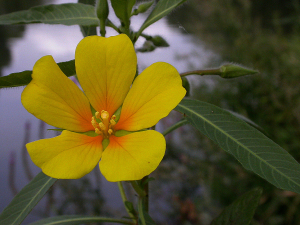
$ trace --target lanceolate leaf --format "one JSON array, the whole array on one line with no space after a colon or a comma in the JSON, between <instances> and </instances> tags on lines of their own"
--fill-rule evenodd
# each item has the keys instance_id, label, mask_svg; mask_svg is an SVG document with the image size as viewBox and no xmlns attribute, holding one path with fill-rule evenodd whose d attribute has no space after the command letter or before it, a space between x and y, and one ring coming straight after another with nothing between
<instances>
[{"instance_id":1,"label":"lanceolate leaf","mask_svg":"<svg viewBox=\"0 0 300 225\"><path fill-rule=\"evenodd\" d=\"M15 225L20 224L26 217L33 208L42 198L48 190L54 183L56 179L49 177L41 172L27 185L15 196L11 202L3 211L0 216L0 224L4 224Z\"/></svg>"},{"instance_id":2,"label":"lanceolate leaf","mask_svg":"<svg viewBox=\"0 0 300 225\"><path fill-rule=\"evenodd\" d=\"M32 71L22 71L24 72L13 73L9 75L1 77L0 78L0 88L16 87L21 86L27 85L31 80L32 79L31 77ZM58 63L58 65L63 72L68 76L72 76L76 74L75 67L75 61L73 60L70 61Z\"/></svg>"},{"instance_id":3,"label":"lanceolate leaf","mask_svg":"<svg viewBox=\"0 0 300 225\"><path fill-rule=\"evenodd\" d=\"M84 26L80 25L80 29L84 37L93 35L97 35L96 27L94 26ZM95 0L78 0L78 3L80 3L88 5L94 6L95 2Z\"/></svg>"},{"instance_id":4,"label":"lanceolate leaf","mask_svg":"<svg viewBox=\"0 0 300 225\"><path fill-rule=\"evenodd\" d=\"M95 14L94 6L77 3L70 3L68 4L52 5L40 6L34 7L28 10L25 10L3 15L0 16L0 25L21 24L38 23L53 24L74 25L99 26L99 21Z\"/></svg>"},{"instance_id":5,"label":"lanceolate leaf","mask_svg":"<svg viewBox=\"0 0 300 225\"><path fill-rule=\"evenodd\" d=\"M130 18L132 9L136 1L137 0L111 0L111 3L116 15L119 19L125 23L128 23Z\"/></svg>"},{"instance_id":6,"label":"lanceolate leaf","mask_svg":"<svg viewBox=\"0 0 300 225\"><path fill-rule=\"evenodd\" d=\"M188 121L200 131L212 140L222 148L233 155L245 168L254 172L274 185L279 188L292 191L300 194L300 164L287 152L260 132L254 128L225 110L211 104L191 99L183 99L175 109L185 114Z\"/></svg>"},{"instance_id":7,"label":"lanceolate leaf","mask_svg":"<svg viewBox=\"0 0 300 225\"><path fill-rule=\"evenodd\" d=\"M215 219L212 221L211 225L247 225L251 222L260 199L262 193L262 189L260 188L256 188L246 193L240 197L231 204L225 208L221 214Z\"/></svg>"},{"instance_id":8,"label":"lanceolate leaf","mask_svg":"<svg viewBox=\"0 0 300 225\"><path fill-rule=\"evenodd\" d=\"M139 36L142 32L145 29L149 26L165 16L173 10L178 6L185 2L187 0L160 0L156 5L152 12L150 14L145 21L142 26L141 26L137 36Z\"/></svg>"},{"instance_id":9,"label":"lanceolate leaf","mask_svg":"<svg viewBox=\"0 0 300 225\"><path fill-rule=\"evenodd\" d=\"M30 224L31 225L73 225L90 223L94 223L107 222L125 224L132 224L132 222L127 220L121 219L117 219L101 217L83 216L79 216L67 215L65 216L61 216L53 217L41 220Z\"/></svg>"}]
</instances>

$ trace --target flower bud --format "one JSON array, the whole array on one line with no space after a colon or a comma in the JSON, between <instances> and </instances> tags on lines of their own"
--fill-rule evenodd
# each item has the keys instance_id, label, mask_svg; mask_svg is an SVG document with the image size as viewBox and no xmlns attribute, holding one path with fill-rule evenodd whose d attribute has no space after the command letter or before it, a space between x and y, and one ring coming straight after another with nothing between
<instances>
[{"instance_id":1,"label":"flower bud","mask_svg":"<svg viewBox=\"0 0 300 225\"><path fill-rule=\"evenodd\" d=\"M151 41L145 41L142 47L137 49L137 51L142 52L150 52L154 51L156 47L155 47Z\"/></svg>"},{"instance_id":2,"label":"flower bud","mask_svg":"<svg viewBox=\"0 0 300 225\"><path fill-rule=\"evenodd\" d=\"M233 78L242 76L247 75L255 74L259 72L257 71L248 69L244 67L238 65L232 64L225 64L227 65L222 65L220 68L220 72L221 72L220 76L223 78Z\"/></svg>"},{"instance_id":3,"label":"flower bud","mask_svg":"<svg viewBox=\"0 0 300 225\"><path fill-rule=\"evenodd\" d=\"M100 30L101 36L105 36L106 31L105 30L105 24L108 17L109 12L109 8L108 5L107 0L98 0L96 4L96 12L98 19L99 17L100 25Z\"/></svg>"},{"instance_id":4,"label":"flower bud","mask_svg":"<svg viewBox=\"0 0 300 225\"><path fill-rule=\"evenodd\" d=\"M166 40L162 37L158 35L153 36L151 39L148 40L150 41L157 47L169 47L169 45Z\"/></svg>"},{"instance_id":5,"label":"flower bud","mask_svg":"<svg viewBox=\"0 0 300 225\"><path fill-rule=\"evenodd\" d=\"M152 5L154 2L155 1L149 1L151 2L146 2L139 5L137 9L134 9L133 13L132 11L132 15L138 15L139 13L143 13L147 11Z\"/></svg>"}]
</instances>

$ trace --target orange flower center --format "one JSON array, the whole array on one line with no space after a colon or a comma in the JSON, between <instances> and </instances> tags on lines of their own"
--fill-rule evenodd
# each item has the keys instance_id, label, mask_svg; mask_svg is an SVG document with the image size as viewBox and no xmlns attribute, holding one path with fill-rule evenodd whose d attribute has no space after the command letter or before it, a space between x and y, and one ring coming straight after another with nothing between
<instances>
[{"instance_id":1,"label":"orange flower center","mask_svg":"<svg viewBox=\"0 0 300 225\"><path fill-rule=\"evenodd\" d=\"M116 116L114 115L111 116L111 119L108 112L104 110L102 110L100 114L98 111L95 114L95 116L93 116L91 122L93 126L95 129L95 133L96 133L103 136L105 138L109 138L110 136L114 134L115 130L114 129L115 124L116 126L115 118L116 120Z\"/></svg>"}]
</instances>

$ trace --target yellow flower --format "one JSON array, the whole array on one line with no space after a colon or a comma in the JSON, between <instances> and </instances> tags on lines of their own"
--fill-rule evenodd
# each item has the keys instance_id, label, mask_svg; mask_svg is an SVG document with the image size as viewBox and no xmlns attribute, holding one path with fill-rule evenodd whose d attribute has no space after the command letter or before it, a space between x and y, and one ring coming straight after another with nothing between
<instances>
[{"instance_id":1,"label":"yellow flower","mask_svg":"<svg viewBox=\"0 0 300 225\"><path fill-rule=\"evenodd\" d=\"M164 155L166 146L164 137L158 132L153 130L143 130L154 125L162 118L168 115L171 110L181 101L185 94L185 90L182 86L181 78L174 67L166 63L158 62L145 69L132 83L136 73L137 60L133 45L126 35L122 34L114 37L105 38L97 36L86 37L78 44L75 54L75 60L76 72L84 94L77 85L64 75L51 56L46 56L37 61L33 69L32 80L24 90L21 98L23 106L31 113L38 118L53 126L64 129L60 136L28 143L26 147L32 160L48 176L60 179L75 179L80 178L88 173L99 163L101 171L108 181L138 180L149 174L157 168ZM123 136L117 135L119 130L136 131ZM104 139L110 140L108 145L104 150L102 143ZM119 121L114 114L122 106ZM97 111L93 116L90 105ZM86 132L93 133L93 135L86 135Z\"/></svg>"}]
</instances>

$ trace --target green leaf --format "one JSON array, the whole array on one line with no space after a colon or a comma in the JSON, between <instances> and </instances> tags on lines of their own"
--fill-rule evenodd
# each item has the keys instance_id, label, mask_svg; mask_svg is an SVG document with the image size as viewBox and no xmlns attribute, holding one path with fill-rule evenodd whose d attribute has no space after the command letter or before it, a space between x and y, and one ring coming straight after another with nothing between
<instances>
[{"instance_id":1,"label":"green leaf","mask_svg":"<svg viewBox=\"0 0 300 225\"><path fill-rule=\"evenodd\" d=\"M24 72L13 73L9 75L1 77L0 78L0 89L2 88L15 87L27 85L32 79L31 77L32 71L22 71ZM75 61L73 60L70 61L58 63L58 65L65 75L70 76L72 76L76 74L75 67Z\"/></svg>"},{"instance_id":2,"label":"green leaf","mask_svg":"<svg viewBox=\"0 0 300 225\"><path fill-rule=\"evenodd\" d=\"M249 225L254 215L256 209L259 203L260 198L262 193L262 189L260 188L256 188L246 193L240 197L231 204L225 208L221 214L215 219L212 221L211 225Z\"/></svg>"},{"instance_id":3,"label":"green leaf","mask_svg":"<svg viewBox=\"0 0 300 225\"><path fill-rule=\"evenodd\" d=\"M63 216L60 216L52 217L35 222L30 224L31 225L74 225L86 223L108 222L124 224L132 224L132 222L127 220L102 217L83 216L71 215L67 215Z\"/></svg>"},{"instance_id":4,"label":"green leaf","mask_svg":"<svg viewBox=\"0 0 300 225\"><path fill-rule=\"evenodd\" d=\"M83 37L85 37L93 35L97 35L96 27L94 26L84 26L80 25L80 29L82 34L83 34ZM95 5L95 0L78 0L78 3L80 3L93 6Z\"/></svg>"},{"instance_id":5,"label":"green leaf","mask_svg":"<svg viewBox=\"0 0 300 225\"><path fill-rule=\"evenodd\" d=\"M134 214L136 213L134 207L132 203L128 201L123 202L125 203L125 207L129 210L128 211Z\"/></svg>"},{"instance_id":6,"label":"green leaf","mask_svg":"<svg viewBox=\"0 0 300 225\"><path fill-rule=\"evenodd\" d=\"M177 7L186 1L187 0L160 0L156 5L152 12L150 14L144 22L142 26L140 28L137 34L137 38L139 37L143 30L147 28L149 26L154 23L168 14Z\"/></svg>"},{"instance_id":7,"label":"green leaf","mask_svg":"<svg viewBox=\"0 0 300 225\"><path fill-rule=\"evenodd\" d=\"M292 191L300 194L300 165L291 155L256 129L234 116L229 112L211 104L196 100L188 99L183 99L179 105L175 109L185 114L188 121L200 131L225 150L230 153L247 169L254 172L274 185L279 188Z\"/></svg>"},{"instance_id":8,"label":"green leaf","mask_svg":"<svg viewBox=\"0 0 300 225\"><path fill-rule=\"evenodd\" d=\"M52 5L40 6L34 7L28 10L25 10L2 15L0 17L0 25L23 24L38 23L53 24L74 25L97 26L99 25L99 20L96 16L94 6L77 3L70 3L68 4Z\"/></svg>"},{"instance_id":9,"label":"green leaf","mask_svg":"<svg viewBox=\"0 0 300 225\"><path fill-rule=\"evenodd\" d=\"M130 19L132 9L136 1L137 0L111 0L111 3L117 17L124 23L125 23L125 26L129 26L129 17Z\"/></svg>"},{"instance_id":10,"label":"green leaf","mask_svg":"<svg viewBox=\"0 0 300 225\"><path fill-rule=\"evenodd\" d=\"M11 202L3 211L0 216L0 224L5 224L14 225L19 224L23 221L33 208L42 198L48 190L54 183L57 179L49 177L41 172L28 184L15 196Z\"/></svg>"},{"instance_id":11,"label":"green leaf","mask_svg":"<svg viewBox=\"0 0 300 225\"><path fill-rule=\"evenodd\" d=\"M242 120L248 124L252 126L258 130L265 134L265 133L262 127L261 127L257 124L248 118L242 115L237 113L230 110L225 110L229 112L238 118Z\"/></svg>"}]
</instances>

